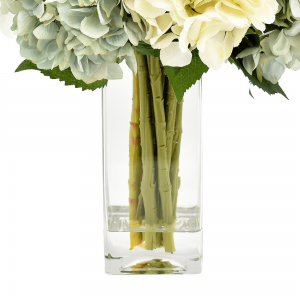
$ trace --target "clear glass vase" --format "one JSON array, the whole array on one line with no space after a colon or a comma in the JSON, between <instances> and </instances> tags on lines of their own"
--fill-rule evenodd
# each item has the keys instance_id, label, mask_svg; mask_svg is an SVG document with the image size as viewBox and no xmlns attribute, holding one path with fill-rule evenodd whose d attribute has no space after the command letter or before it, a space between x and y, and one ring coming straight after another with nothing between
<instances>
[{"instance_id":1,"label":"clear glass vase","mask_svg":"<svg viewBox=\"0 0 300 300\"><path fill-rule=\"evenodd\" d=\"M197 82L185 93L184 100L179 104L164 72L157 59L145 56L138 56L138 73L135 77L128 68L124 68L123 80L109 82L108 86L103 89L103 159L104 201L105 270L109 274L200 274L202 269L202 229L201 136L201 82Z\"/></svg>"}]
</instances>

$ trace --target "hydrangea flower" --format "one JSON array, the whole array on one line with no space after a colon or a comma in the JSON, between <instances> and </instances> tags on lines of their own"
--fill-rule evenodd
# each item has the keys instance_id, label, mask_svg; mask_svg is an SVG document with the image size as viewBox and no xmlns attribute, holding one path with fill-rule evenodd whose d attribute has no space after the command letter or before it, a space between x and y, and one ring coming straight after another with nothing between
<instances>
[{"instance_id":1,"label":"hydrangea flower","mask_svg":"<svg viewBox=\"0 0 300 300\"><path fill-rule=\"evenodd\" d=\"M144 37L144 22L134 22L132 18L124 8L123 4L118 0L48 0L44 2L40 0L17 0L9 3L8 9L11 13L15 14L12 29L17 35L17 42L19 43L21 56L32 61L41 69L52 69L58 66L62 71L70 67L72 72L76 79L89 83L103 79L121 79L123 74L119 63L124 60L134 73L138 70L134 52L131 45L137 45Z\"/></svg>"},{"instance_id":2,"label":"hydrangea flower","mask_svg":"<svg viewBox=\"0 0 300 300\"><path fill-rule=\"evenodd\" d=\"M199 56L206 65L217 70L227 58L231 55L233 48L239 45L251 24L261 30L265 30L265 24L269 24L274 22L278 6L276 0L258 0L254 1L246 0L178 0L124 0L125 5L132 11L136 11L140 15L148 22L147 34L146 38L153 47L161 49L161 60L164 65L177 66L183 66L190 63L192 56L190 50L197 48L199 52Z\"/></svg>"},{"instance_id":3,"label":"hydrangea flower","mask_svg":"<svg viewBox=\"0 0 300 300\"><path fill-rule=\"evenodd\" d=\"M259 47L255 47L247 48L238 55L238 58L243 58L243 64L250 75L256 69L258 78L261 82L263 77L275 85L282 76L287 68L294 70L300 69L300 22L297 17L297 10L293 9L293 1L288 1L280 0L280 8L274 24L278 26L272 29L275 29L260 36L261 41Z\"/></svg>"}]
</instances>

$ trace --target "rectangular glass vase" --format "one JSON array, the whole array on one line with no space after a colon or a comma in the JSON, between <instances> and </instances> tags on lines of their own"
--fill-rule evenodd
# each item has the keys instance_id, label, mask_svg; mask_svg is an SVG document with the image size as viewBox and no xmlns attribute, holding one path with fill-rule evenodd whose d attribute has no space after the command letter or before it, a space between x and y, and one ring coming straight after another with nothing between
<instances>
[{"instance_id":1,"label":"rectangular glass vase","mask_svg":"<svg viewBox=\"0 0 300 300\"><path fill-rule=\"evenodd\" d=\"M201 82L197 82L185 93L184 101L179 104L174 102L174 92L163 69L148 57L138 56L138 74L133 76L130 70L124 68L123 80L112 81L102 90L103 112L103 166L105 261L105 273L110 274L200 274L202 269L202 179L201 142ZM148 178L152 179L148 186Z\"/></svg>"}]
</instances>

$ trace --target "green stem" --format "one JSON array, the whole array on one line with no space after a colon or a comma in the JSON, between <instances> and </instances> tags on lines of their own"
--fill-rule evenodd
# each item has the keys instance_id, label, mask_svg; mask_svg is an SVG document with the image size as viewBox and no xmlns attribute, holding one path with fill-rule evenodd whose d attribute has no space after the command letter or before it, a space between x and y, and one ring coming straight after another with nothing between
<instances>
[{"instance_id":1,"label":"green stem","mask_svg":"<svg viewBox=\"0 0 300 300\"><path fill-rule=\"evenodd\" d=\"M144 209L144 205L143 200L141 192L140 195L138 197L138 203L136 215L136 218L139 219L139 220L144 218L145 214Z\"/></svg>"},{"instance_id":2,"label":"green stem","mask_svg":"<svg viewBox=\"0 0 300 300\"><path fill-rule=\"evenodd\" d=\"M180 186L180 177L178 176L179 170L179 160L181 143L182 129L182 117L183 99L177 106L177 111L175 125L175 131L173 147L172 152L171 166L170 175L172 186L172 195L173 215L174 219L176 219L177 197L178 199L178 190Z\"/></svg>"},{"instance_id":3,"label":"green stem","mask_svg":"<svg viewBox=\"0 0 300 300\"><path fill-rule=\"evenodd\" d=\"M157 226L157 214L156 193L155 170L154 160L153 137L151 119L151 91L149 81L147 62L146 56L141 55L137 55L138 69L138 74L140 86L140 129L142 153L142 158L143 172L141 185L141 189L145 210L145 246L146 250L153 250L156 246L156 232L147 232L147 230L154 230Z\"/></svg>"},{"instance_id":4,"label":"green stem","mask_svg":"<svg viewBox=\"0 0 300 300\"><path fill-rule=\"evenodd\" d=\"M141 158L140 135L139 125L140 113L139 88L138 76L134 75L133 78L133 90L134 90L132 102L132 110L129 135L129 178L128 182L129 186L129 219L131 228L137 227L139 225L139 221L136 217L137 208L140 191L141 171L142 171ZM130 232L131 247L129 248L131 249L140 244L142 240L142 234L139 232Z\"/></svg>"},{"instance_id":5,"label":"green stem","mask_svg":"<svg viewBox=\"0 0 300 300\"><path fill-rule=\"evenodd\" d=\"M163 222L166 229L173 229L173 212L171 190L171 186L167 154L166 139L166 119L165 115L163 91L162 73L159 59L152 56L150 56L150 79L152 91L154 109L156 133L157 150L158 172L158 182L161 201ZM175 250L173 235L172 233L163 233L165 252L174 252Z\"/></svg>"},{"instance_id":6,"label":"green stem","mask_svg":"<svg viewBox=\"0 0 300 300\"><path fill-rule=\"evenodd\" d=\"M176 112L178 103L172 86L170 85L169 80L166 80L166 88L165 86L166 92L166 108L167 134L167 155L169 170L171 167L171 163L172 153L174 134L175 133L174 129L176 117Z\"/></svg>"},{"instance_id":7,"label":"green stem","mask_svg":"<svg viewBox=\"0 0 300 300\"><path fill-rule=\"evenodd\" d=\"M154 155L155 178L155 182L158 182L158 177L157 156L157 150L156 133L155 126L154 111L154 107L152 93L152 89L151 91L151 97L150 101L151 109L152 121L151 119L153 137ZM161 201L158 187L159 187L157 183L156 186L156 194L157 214L158 220L161 220L162 218L161 205ZM158 232L156 234L156 248L163 246L163 244L162 233ZM150 70L151 66L150 61L150 56L147 56L148 73L150 74Z\"/></svg>"},{"instance_id":8,"label":"green stem","mask_svg":"<svg viewBox=\"0 0 300 300\"><path fill-rule=\"evenodd\" d=\"M154 107L152 93L151 95L151 113L153 117L152 120L152 126L154 151L154 155L155 173L155 179L157 183L158 181L158 175L157 156L157 149L156 134L154 114ZM156 192L157 206L158 218L160 221L162 217L161 206L161 202L158 187L160 186L156 185ZM151 69L150 56L147 56L148 72L151 73Z\"/></svg>"}]
</instances>

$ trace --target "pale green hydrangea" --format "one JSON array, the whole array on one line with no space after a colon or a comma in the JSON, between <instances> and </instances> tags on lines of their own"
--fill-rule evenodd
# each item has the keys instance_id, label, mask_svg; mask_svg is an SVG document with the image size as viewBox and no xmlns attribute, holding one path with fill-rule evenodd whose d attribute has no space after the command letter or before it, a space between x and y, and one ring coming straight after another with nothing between
<instances>
[{"instance_id":1,"label":"pale green hydrangea","mask_svg":"<svg viewBox=\"0 0 300 300\"><path fill-rule=\"evenodd\" d=\"M257 76L260 81L264 78L275 85L282 76L287 68L295 70L300 69L300 5L298 0L293 0L288 1L282 0L277 0L279 4L279 10L276 16L276 20L268 32L265 33L260 36L260 46L247 48L236 57L243 58L243 65L250 75L256 69ZM299 4L299 8L295 5L295 1Z\"/></svg>"},{"instance_id":2,"label":"pale green hydrangea","mask_svg":"<svg viewBox=\"0 0 300 300\"><path fill-rule=\"evenodd\" d=\"M144 37L144 23L140 20L135 23L119 0L49 0L45 1L39 0L19 0L11 2L10 0L1 0L2 2L7 1L9 11L15 14L12 29L17 35L17 42L19 43L21 56L32 61L41 69L52 69L58 66L62 71L70 67L75 78L90 83L103 79L121 79L123 74L119 63L125 60L133 72L137 72L137 65L132 45L137 45Z\"/></svg>"}]
</instances>

